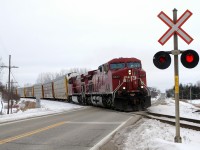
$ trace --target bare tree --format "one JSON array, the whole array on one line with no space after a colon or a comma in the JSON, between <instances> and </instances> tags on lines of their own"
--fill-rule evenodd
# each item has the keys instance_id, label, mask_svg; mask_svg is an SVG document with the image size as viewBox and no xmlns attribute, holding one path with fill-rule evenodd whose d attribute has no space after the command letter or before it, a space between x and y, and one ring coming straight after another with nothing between
<instances>
[{"instance_id":1,"label":"bare tree","mask_svg":"<svg viewBox=\"0 0 200 150\"><path fill-rule=\"evenodd\" d=\"M0 67L0 81L2 79L3 73L2 74L3 67ZM2 61L2 58L0 58L0 66L3 66L4 65Z\"/></svg>"},{"instance_id":2,"label":"bare tree","mask_svg":"<svg viewBox=\"0 0 200 150\"><path fill-rule=\"evenodd\" d=\"M29 87L33 85L31 83L27 83L23 85L25 86L23 87Z\"/></svg>"},{"instance_id":3,"label":"bare tree","mask_svg":"<svg viewBox=\"0 0 200 150\"><path fill-rule=\"evenodd\" d=\"M69 73L74 72L81 74L85 74L87 72L89 72L87 71L91 69L83 68L71 68L70 70L69 68Z\"/></svg>"},{"instance_id":4,"label":"bare tree","mask_svg":"<svg viewBox=\"0 0 200 150\"><path fill-rule=\"evenodd\" d=\"M4 89L4 87L2 83L0 81L0 91L1 93Z\"/></svg>"},{"instance_id":5,"label":"bare tree","mask_svg":"<svg viewBox=\"0 0 200 150\"><path fill-rule=\"evenodd\" d=\"M149 88L151 92L151 97L154 98L157 96L159 96L157 95L161 93L160 90L154 87L149 87Z\"/></svg>"},{"instance_id":6,"label":"bare tree","mask_svg":"<svg viewBox=\"0 0 200 150\"><path fill-rule=\"evenodd\" d=\"M89 69L85 68L72 68L68 70L64 70L64 69L62 70L58 73L53 73L49 72L45 73L41 73L39 74L37 79L36 82L38 84L43 83L41 84L49 82L55 79L65 75L72 72L75 72L79 74L83 74L87 72L88 72Z\"/></svg>"},{"instance_id":7,"label":"bare tree","mask_svg":"<svg viewBox=\"0 0 200 150\"><path fill-rule=\"evenodd\" d=\"M197 87L200 87L200 81L197 81Z\"/></svg>"},{"instance_id":8,"label":"bare tree","mask_svg":"<svg viewBox=\"0 0 200 150\"><path fill-rule=\"evenodd\" d=\"M55 75L53 73L47 72L49 73L40 73L36 81L36 83L43 83L41 84L49 82L54 79L55 79Z\"/></svg>"},{"instance_id":9,"label":"bare tree","mask_svg":"<svg viewBox=\"0 0 200 150\"><path fill-rule=\"evenodd\" d=\"M10 93L6 90L2 83L0 81L0 91L2 94L2 98L7 101L8 101ZM17 95L15 91L16 87L12 87L11 91L12 99L15 100L19 100L19 95Z\"/></svg>"}]
</instances>

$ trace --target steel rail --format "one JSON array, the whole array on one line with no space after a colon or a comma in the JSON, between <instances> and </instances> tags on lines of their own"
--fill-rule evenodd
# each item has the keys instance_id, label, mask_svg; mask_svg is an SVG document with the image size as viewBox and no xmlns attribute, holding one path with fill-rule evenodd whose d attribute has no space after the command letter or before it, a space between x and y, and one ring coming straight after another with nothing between
<instances>
[{"instance_id":1,"label":"steel rail","mask_svg":"<svg viewBox=\"0 0 200 150\"><path fill-rule=\"evenodd\" d=\"M147 115L144 115L146 118L159 120L161 122L169 124L175 126L175 120L175 116L173 116L162 114L147 112ZM200 120L191 119L182 117L180 117L180 127L184 128L191 129L198 131L200 131ZM172 120L173 118L174 120Z\"/></svg>"},{"instance_id":2,"label":"steel rail","mask_svg":"<svg viewBox=\"0 0 200 150\"><path fill-rule=\"evenodd\" d=\"M139 112L131 113L135 115L140 115L144 117L145 118L159 120L161 122L169 124L175 126L175 116L165 115L167 114L162 114L154 113L146 111L147 112ZM180 127L184 128L191 129L198 131L200 131L200 120L198 120L187 118L181 117L180 120Z\"/></svg>"}]
</instances>

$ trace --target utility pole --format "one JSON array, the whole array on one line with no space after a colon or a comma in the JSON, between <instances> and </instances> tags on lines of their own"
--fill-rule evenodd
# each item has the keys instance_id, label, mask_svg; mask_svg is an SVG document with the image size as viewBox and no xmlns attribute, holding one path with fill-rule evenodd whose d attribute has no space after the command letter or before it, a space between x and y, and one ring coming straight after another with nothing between
<instances>
[{"instance_id":1,"label":"utility pole","mask_svg":"<svg viewBox=\"0 0 200 150\"><path fill-rule=\"evenodd\" d=\"M189 86L190 90L190 97L189 98L191 103L192 97L191 93L192 83L188 83L188 84L190 87Z\"/></svg>"},{"instance_id":2,"label":"utility pole","mask_svg":"<svg viewBox=\"0 0 200 150\"><path fill-rule=\"evenodd\" d=\"M13 98L13 92L14 88L13 84L15 83L19 83L17 82L13 82L15 81L11 80L11 88L10 86L11 92L11 98L10 96L11 102L11 106L10 104L11 108L11 113L12 115L13 103L14 105L13 101L14 103Z\"/></svg>"},{"instance_id":3,"label":"utility pole","mask_svg":"<svg viewBox=\"0 0 200 150\"><path fill-rule=\"evenodd\" d=\"M176 135L174 139L176 143L182 143L182 140L180 134L180 119L179 102L179 77L178 60L178 54L175 54L174 57L174 73L175 79L174 77L175 81L174 80L175 84L175 108L176 118L175 116L176 124L175 122L176 126ZM178 40L177 33L174 33L174 50L175 50L179 52L178 47ZM174 9L173 12L173 21L175 25L177 21L177 9Z\"/></svg>"},{"instance_id":4,"label":"utility pole","mask_svg":"<svg viewBox=\"0 0 200 150\"><path fill-rule=\"evenodd\" d=\"M10 78L11 68L19 68L15 66L11 66L11 55L9 55L9 66L0 66L0 67L4 68L8 68L9 69L8 82L8 94L9 92L8 101L8 105L7 114L9 114L10 106L11 92Z\"/></svg>"}]
</instances>

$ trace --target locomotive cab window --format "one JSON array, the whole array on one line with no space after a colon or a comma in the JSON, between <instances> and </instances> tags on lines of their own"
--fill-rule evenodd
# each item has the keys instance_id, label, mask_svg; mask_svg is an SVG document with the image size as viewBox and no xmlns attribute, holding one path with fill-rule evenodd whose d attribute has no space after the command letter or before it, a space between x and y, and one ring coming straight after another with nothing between
<instances>
[{"instance_id":1,"label":"locomotive cab window","mask_svg":"<svg viewBox=\"0 0 200 150\"><path fill-rule=\"evenodd\" d=\"M127 65L128 68L141 68L141 63L139 62L128 62Z\"/></svg>"},{"instance_id":2,"label":"locomotive cab window","mask_svg":"<svg viewBox=\"0 0 200 150\"><path fill-rule=\"evenodd\" d=\"M110 64L110 69L112 70L125 68L125 63L114 63Z\"/></svg>"}]
</instances>

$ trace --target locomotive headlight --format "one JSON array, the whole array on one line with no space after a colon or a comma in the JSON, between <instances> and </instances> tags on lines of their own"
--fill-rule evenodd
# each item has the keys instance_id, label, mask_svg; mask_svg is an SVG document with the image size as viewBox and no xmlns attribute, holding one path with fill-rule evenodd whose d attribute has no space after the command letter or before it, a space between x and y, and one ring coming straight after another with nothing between
<instances>
[{"instance_id":1,"label":"locomotive headlight","mask_svg":"<svg viewBox=\"0 0 200 150\"><path fill-rule=\"evenodd\" d=\"M141 86L142 90L144 87L145 86Z\"/></svg>"},{"instance_id":2,"label":"locomotive headlight","mask_svg":"<svg viewBox=\"0 0 200 150\"><path fill-rule=\"evenodd\" d=\"M128 74L131 75L131 70L128 70Z\"/></svg>"},{"instance_id":3,"label":"locomotive headlight","mask_svg":"<svg viewBox=\"0 0 200 150\"><path fill-rule=\"evenodd\" d=\"M123 90L127 89L125 88L127 87L123 87Z\"/></svg>"}]
</instances>

